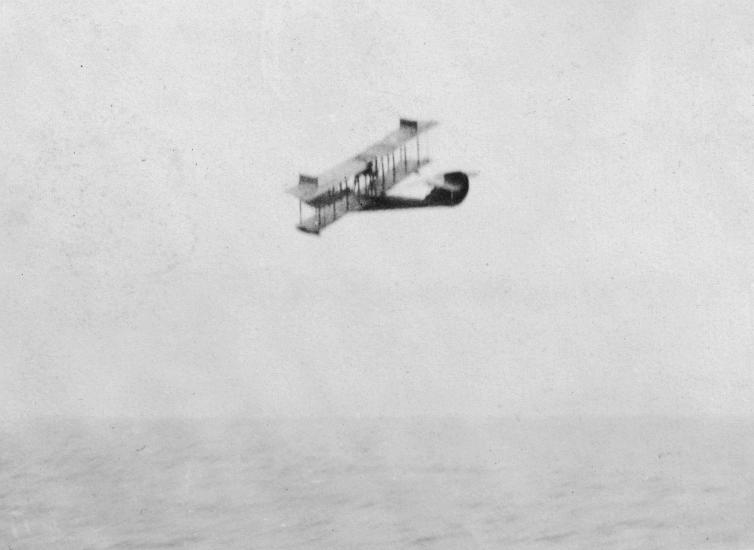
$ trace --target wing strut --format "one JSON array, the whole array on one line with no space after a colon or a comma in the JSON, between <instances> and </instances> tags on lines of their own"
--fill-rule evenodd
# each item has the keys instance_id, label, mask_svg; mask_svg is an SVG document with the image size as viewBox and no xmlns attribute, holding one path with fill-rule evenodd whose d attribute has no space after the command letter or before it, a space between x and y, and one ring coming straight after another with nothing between
<instances>
[{"instance_id":1,"label":"wing strut","mask_svg":"<svg viewBox=\"0 0 754 550\"><path fill-rule=\"evenodd\" d=\"M420 148L419 139L419 135L417 132L416 138L417 156L416 154L417 162L417 171L420 169L421 165Z\"/></svg>"}]
</instances>

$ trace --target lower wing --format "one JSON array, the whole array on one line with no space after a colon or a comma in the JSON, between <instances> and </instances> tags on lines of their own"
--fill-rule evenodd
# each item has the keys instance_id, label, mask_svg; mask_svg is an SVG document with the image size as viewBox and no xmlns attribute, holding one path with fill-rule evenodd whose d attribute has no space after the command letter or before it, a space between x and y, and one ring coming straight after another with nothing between
<instances>
[{"instance_id":1,"label":"lower wing","mask_svg":"<svg viewBox=\"0 0 754 550\"><path fill-rule=\"evenodd\" d=\"M351 192L344 193L342 197L327 204L317 208L314 215L301 221L297 228L307 233L318 234L323 229L341 218L349 212L415 208L442 206L455 206L463 202L469 192L469 175L476 175L458 171L437 175L421 180L432 188L426 196L421 199L382 194L376 195L357 195Z\"/></svg>"}]
</instances>

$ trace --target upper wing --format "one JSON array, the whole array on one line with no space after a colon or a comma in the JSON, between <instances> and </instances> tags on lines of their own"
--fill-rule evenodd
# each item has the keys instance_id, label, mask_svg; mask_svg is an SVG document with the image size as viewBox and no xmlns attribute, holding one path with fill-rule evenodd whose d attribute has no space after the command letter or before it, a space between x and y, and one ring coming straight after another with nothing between
<instances>
[{"instance_id":1,"label":"upper wing","mask_svg":"<svg viewBox=\"0 0 754 550\"><path fill-rule=\"evenodd\" d=\"M313 206L340 190L345 182L368 169L369 164L389 155L407 142L435 126L437 122L432 120L422 121L413 121L401 119L399 127L379 141L366 148L361 152L332 168L316 176L300 175L299 184L286 190L304 202ZM402 178L398 178L401 167L392 166L392 172L381 167L383 191ZM407 161L403 166L403 172L410 172ZM413 161L412 168L421 163Z\"/></svg>"}]
</instances>

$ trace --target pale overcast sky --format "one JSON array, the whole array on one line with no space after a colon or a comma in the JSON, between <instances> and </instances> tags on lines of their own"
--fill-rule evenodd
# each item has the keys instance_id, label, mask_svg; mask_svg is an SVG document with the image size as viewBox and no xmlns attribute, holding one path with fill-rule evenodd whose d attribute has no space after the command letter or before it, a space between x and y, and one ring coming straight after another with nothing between
<instances>
[{"instance_id":1,"label":"pale overcast sky","mask_svg":"<svg viewBox=\"0 0 754 550\"><path fill-rule=\"evenodd\" d=\"M754 9L750 2L449 1L356 3L352 2L5 2L0 5L0 409L3 418L41 414L104 415L658 414L750 414L754 401L752 302L754 279ZM349 215L316 238L296 231L298 203L282 191L302 172L322 171L392 130L400 116L438 119L429 147L439 166L479 170L467 200L458 208Z\"/></svg>"}]
</instances>

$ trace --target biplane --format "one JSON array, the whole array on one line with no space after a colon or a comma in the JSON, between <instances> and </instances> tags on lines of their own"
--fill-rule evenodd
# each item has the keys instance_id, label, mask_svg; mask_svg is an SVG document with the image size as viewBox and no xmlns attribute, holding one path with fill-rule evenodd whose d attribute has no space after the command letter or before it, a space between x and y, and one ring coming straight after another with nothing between
<instances>
[{"instance_id":1,"label":"biplane","mask_svg":"<svg viewBox=\"0 0 754 550\"><path fill-rule=\"evenodd\" d=\"M435 121L423 121L400 119L399 128L361 152L338 165L316 176L300 174L298 184L286 191L299 199L299 220L298 229L308 233L317 234L349 212L437 206L454 206L465 200L469 187L469 175L460 171L437 174L424 180L431 188L428 194L422 199L396 196L386 194L395 186L430 163L430 158L421 156L420 135L437 125ZM303 217L303 204L314 209L314 214L307 218ZM415 155L412 149L415 141Z\"/></svg>"}]
</instances>

